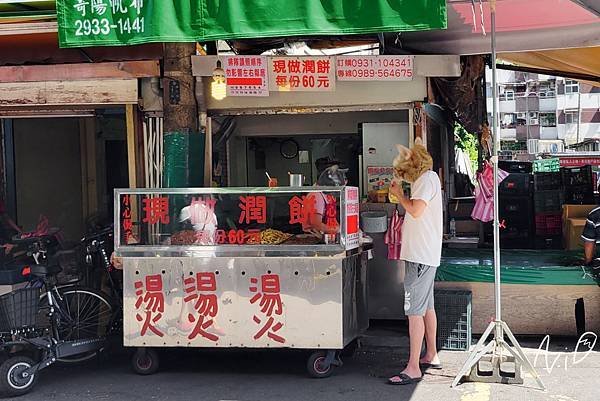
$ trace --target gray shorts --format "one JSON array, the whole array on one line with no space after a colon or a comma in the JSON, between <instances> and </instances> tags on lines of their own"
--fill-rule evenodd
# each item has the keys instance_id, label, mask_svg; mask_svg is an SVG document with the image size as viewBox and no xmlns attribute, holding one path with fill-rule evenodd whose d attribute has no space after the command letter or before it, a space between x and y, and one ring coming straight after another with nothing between
<instances>
[{"instance_id":1,"label":"gray shorts","mask_svg":"<svg viewBox=\"0 0 600 401\"><path fill-rule=\"evenodd\" d=\"M407 261L404 261L405 265L405 281L404 285L405 289L404 311L407 316L424 316L429 309L434 309L434 282L437 268L430 266Z\"/></svg>"}]
</instances>

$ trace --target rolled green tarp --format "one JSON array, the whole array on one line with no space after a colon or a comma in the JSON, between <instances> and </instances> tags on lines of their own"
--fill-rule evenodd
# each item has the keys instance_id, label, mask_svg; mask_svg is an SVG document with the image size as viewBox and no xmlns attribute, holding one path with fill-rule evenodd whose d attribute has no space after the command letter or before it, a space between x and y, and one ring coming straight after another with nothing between
<instances>
[{"instance_id":1,"label":"rolled green tarp","mask_svg":"<svg viewBox=\"0 0 600 401\"><path fill-rule=\"evenodd\" d=\"M501 283L507 284L556 285L596 285L596 279L590 268L581 266L582 256L581 252L553 250L502 250L501 255ZM492 250L480 249L475 250L463 249L443 249L441 264L437 271L436 280L450 282L471 282L494 283L494 273L493 254Z\"/></svg>"}]
</instances>

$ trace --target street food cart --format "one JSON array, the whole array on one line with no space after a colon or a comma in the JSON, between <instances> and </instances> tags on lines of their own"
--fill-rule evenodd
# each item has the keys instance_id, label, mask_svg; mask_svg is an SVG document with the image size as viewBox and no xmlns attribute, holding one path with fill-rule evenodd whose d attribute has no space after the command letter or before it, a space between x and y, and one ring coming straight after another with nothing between
<instances>
[{"instance_id":1,"label":"street food cart","mask_svg":"<svg viewBox=\"0 0 600 401\"><path fill-rule=\"evenodd\" d=\"M308 372L315 377L327 377L340 362L338 352L354 341L368 326L366 284L366 252L362 251L359 224L359 195L356 187L289 187L281 188L120 189L115 191L115 251L123 259L124 346L139 348L132 364L138 373L147 374L156 371L158 360L154 347L271 348L289 348L312 350L307 362ZM305 233L302 227L320 202L316 199L324 199L324 222L337 228L337 233L322 238Z\"/></svg>"}]
</instances>

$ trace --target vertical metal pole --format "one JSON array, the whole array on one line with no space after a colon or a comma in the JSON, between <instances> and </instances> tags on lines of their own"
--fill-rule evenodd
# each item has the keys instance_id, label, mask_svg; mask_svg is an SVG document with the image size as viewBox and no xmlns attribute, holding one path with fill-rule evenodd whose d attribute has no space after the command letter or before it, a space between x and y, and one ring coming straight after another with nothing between
<instances>
[{"instance_id":1,"label":"vertical metal pole","mask_svg":"<svg viewBox=\"0 0 600 401\"><path fill-rule=\"evenodd\" d=\"M495 317L496 321L501 321L501 291L500 282L501 278L500 271L500 247L499 224L498 167L498 158L500 143L500 136L498 130L498 92L497 81L496 58L496 0L490 1L491 17L491 29L492 85L493 108L492 129L494 141L493 156L494 189L493 193L494 201L494 253L495 295Z\"/></svg>"},{"instance_id":2,"label":"vertical metal pole","mask_svg":"<svg viewBox=\"0 0 600 401\"><path fill-rule=\"evenodd\" d=\"M577 143L581 142L580 136L581 112L581 86L582 85L578 84L578 103L577 122Z\"/></svg>"}]
</instances>

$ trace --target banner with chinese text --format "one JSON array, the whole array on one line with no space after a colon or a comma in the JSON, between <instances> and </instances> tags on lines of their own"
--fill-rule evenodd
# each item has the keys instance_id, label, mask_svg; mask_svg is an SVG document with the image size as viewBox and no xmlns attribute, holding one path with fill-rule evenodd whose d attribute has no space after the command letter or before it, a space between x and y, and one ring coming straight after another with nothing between
<instances>
[{"instance_id":1,"label":"banner with chinese text","mask_svg":"<svg viewBox=\"0 0 600 401\"><path fill-rule=\"evenodd\" d=\"M417 0L407 1L371 0L367 1L323 0L283 1L277 0L56 0L60 47L75 47L129 45L153 42L189 42L215 40L297 36L358 34L444 29L447 25L446 0Z\"/></svg>"},{"instance_id":2,"label":"banner with chinese text","mask_svg":"<svg viewBox=\"0 0 600 401\"><path fill-rule=\"evenodd\" d=\"M334 57L287 57L273 57L269 58L269 82L271 90L286 91L335 91L335 61Z\"/></svg>"}]
</instances>

